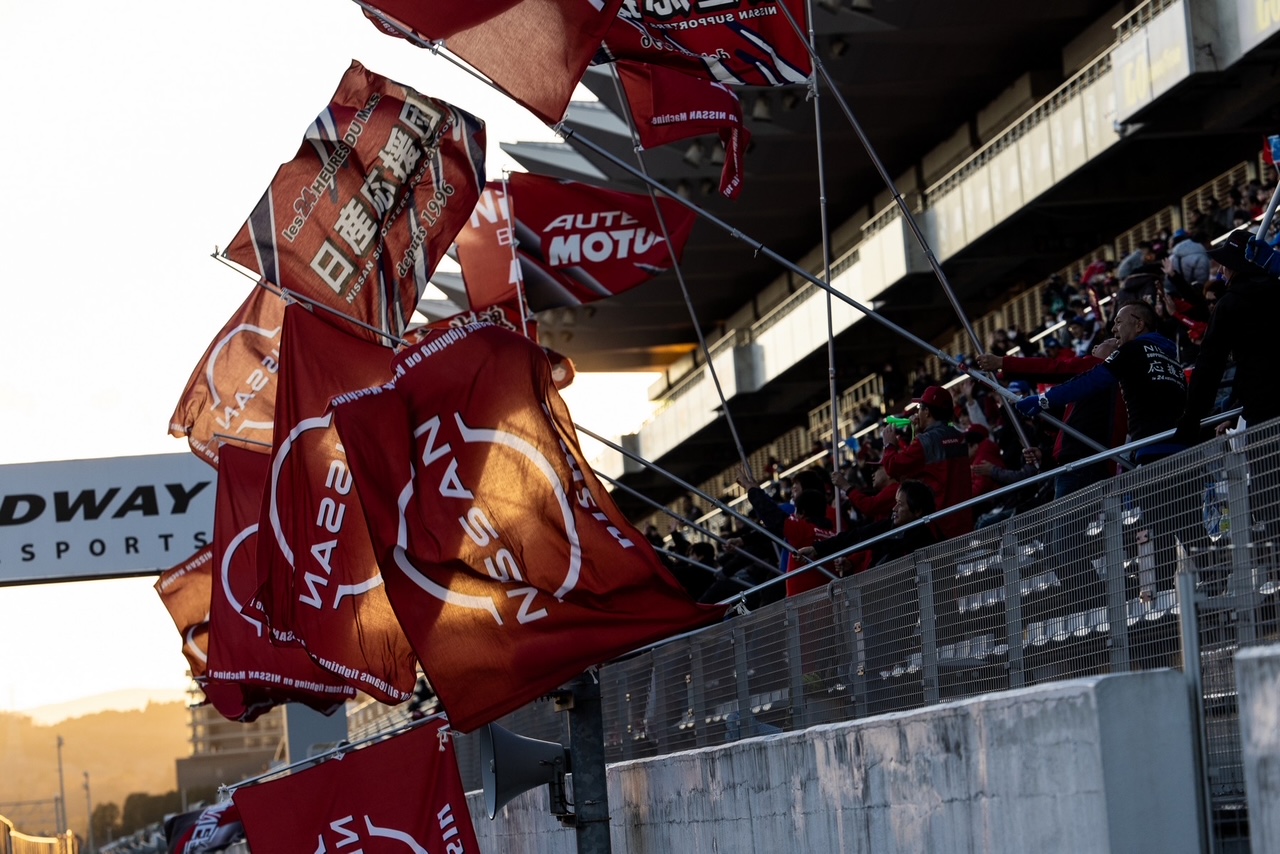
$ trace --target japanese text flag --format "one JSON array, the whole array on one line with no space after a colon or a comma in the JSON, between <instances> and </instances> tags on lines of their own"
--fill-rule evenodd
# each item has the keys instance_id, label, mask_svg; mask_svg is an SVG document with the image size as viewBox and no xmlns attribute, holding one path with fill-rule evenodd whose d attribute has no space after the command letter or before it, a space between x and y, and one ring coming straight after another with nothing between
<instances>
[{"instance_id":1,"label":"japanese text flag","mask_svg":"<svg viewBox=\"0 0 1280 854\"><path fill-rule=\"evenodd\" d=\"M163 572L154 587L174 622L182 638L182 649L194 678L202 676L206 670L208 649L208 629L212 588L212 546L206 546L182 563Z\"/></svg>"},{"instance_id":2,"label":"japanese text flag","mask_svg":"<svg viewBox=\"0 0 1280 854\"><path fill-rule=\"evenodd\" d=\"M269 473L270 459L267 455L230 446L223 448L219 474L214 529L214 578L210 616L209 662L203 686L210 701L225 718L249 722L270 707L285 702L301 702L325 714L331 713L355 693L346 680L321 668L298 646L273 646L262 621L241 611L254 595L257 583L256 560L263 489Z\"/></svg>"},{"instance_id":3,"label":"japanese text flag","mask_svg":"<svg viewBox=\"0 0 1280 854\"><path fill-rule=\"evenodd\" d=\"M448 104L380 76L353 61L326 110L312 124L296 157L279 168L270 186L223 254L262 275L266 280L396 336L403 331L438 262L474 206L484 183L484 129L481 120ZM326 313L326 321L341 324L353 334L384 340Z\"/></svg>"},{"instance_id":4,"label":"japanese text flag","mask_svg":"<svg viewBox=\"0 0 1280 854\"><path fill-rule=\"evenodd\" d=\"M444 0L357 0L373 22L390 35L408 37L423 44L443 39L447 48L551 126L562 120L576 86L615 18L623 0L470 0L464 3Z\"/></svg>"},{"instance_id":5,"label":"japanese text flag","mask_svg":"<svg viewBox=\"0 0 1280 854\"><path fill-rule=\"evenodd\" d=\"M361 497L348 469L346 455L326 409L331 396L390 378L392 351L351 336L317 319L300 306L290 305L285 312L271 469L264 493L258 540L258 596L274 642L299 642L318 663L383 702L397 703L409 698L417 675L413 653L391 610L359 506Z\"/></svg>"},{"instance_id":6,"label":"japanese text flag","mask_svg":"<svg viewBox=\"0 0 1280 854\"><path fill-rule=\"evenodd\" d=\"M446 722L433 721L390 739L357 750L281 779L237 789L233 794L252 851L273 854L341 854L345 852L427 854L470 854L479 851Z\"/></svg>"},{"instance_id":7,"label":"japanese text flag","mask_svg":"<svg viewBox=\"0 0 1280 854\"><path fill-rule=\"evenodd\" d=\"M724 609L696 605L657 558L649 544L623 517L581 456L570 417L553 384L550 364L539 346L517 335L486 324L445 331L397 356L395 386L348 394L335 401L335 413L395 609L455 727L467 732L518 707L573 678L588 667L645 644L719 619Z\"/></svg>"},{"instance_id":8,"label":"japanese text flag","mask_svg":"<svg viewBox=\"0 0 1280 854\"><path fill-rule=\"evenodd\" d=\"M171 420L170 434L187 438L192 451L200 458L217 468L220 442L214 437L215 433L259 443L271 444L276 379L279 363L279 350L284 304L280 298L256 286L209 346L189 380Z\"/></svg>"}]
</instances>

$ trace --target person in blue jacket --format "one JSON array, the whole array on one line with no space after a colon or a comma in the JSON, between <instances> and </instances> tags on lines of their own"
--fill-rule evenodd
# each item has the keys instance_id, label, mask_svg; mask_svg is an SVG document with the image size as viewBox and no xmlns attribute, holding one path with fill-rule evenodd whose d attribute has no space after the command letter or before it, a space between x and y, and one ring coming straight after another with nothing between
<instances>
[{"instance_id":1,"label":"person in blue jacket","mask_svg":"<svg viewBox=\"0 0 1280 854\"><path fill-rule=\"evenodd\" d=\"M1096 353L1105 359L1101 365L1036 397L1028 397L1015 405L1025 415L1031 416L1042 410L1059 410L1068 404L1102 393L1118 384L1124 399L1128 420L1130 442L1141 439L1175 428L1186 404L1187 388L1185 373L1177 361L1175 344L1157 331L1160 319L1147 302L1135 301L1124 305L1117 314L1113 327L1115 337L1103 343ZM1184 444L1166 441L1139 449L1133 457L1138 464L1149 462L1184 449Z\"/></svg>"}]
</instances>

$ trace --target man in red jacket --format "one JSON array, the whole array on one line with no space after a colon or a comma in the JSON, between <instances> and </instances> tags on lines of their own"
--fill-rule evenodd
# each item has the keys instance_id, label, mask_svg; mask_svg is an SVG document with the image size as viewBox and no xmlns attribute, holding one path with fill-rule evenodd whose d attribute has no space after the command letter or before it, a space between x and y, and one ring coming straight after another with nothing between
<instances>
[{"instance_id":1,"label":"man in red jacket","mask_svg":"<svg viewBox=\"0 0 1280 854\"><path fill-rule=\"evenodd\" d=\"M932 489L939 511L967 500L972 496L970 464L966 442L963 436L950 422L954 414L954 403L950 392L939 386L929 386L919 398L913 400L917 405L911 416L916 438L906 445L896 429L888 425L881 431L885 447L882 457L882 464L887 475L900 483L909 479L920 480ZM966 509L943 516L935 524L941 538L947 539L971 532L973 524L972 512Z\"/></svg>"}]
</instances>

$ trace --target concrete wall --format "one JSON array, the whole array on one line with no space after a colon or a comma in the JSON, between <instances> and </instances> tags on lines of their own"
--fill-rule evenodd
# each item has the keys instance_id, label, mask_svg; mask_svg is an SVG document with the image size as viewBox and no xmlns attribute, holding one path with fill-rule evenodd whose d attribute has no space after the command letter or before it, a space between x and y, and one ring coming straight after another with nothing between
<instances>
[{"instance_id":1,"label":"concrete wall","mask_svg":"<svg viewBox=\"0 0 1280 854\"><path fill-rule=\"evenodd\" d=\"M1199 846L1190 705L1183 676L1168 670L1065 682L980 697L944 705L614 765L609 771L614 854L661 852L700 854L772 854L793 851L870 854L976 852L1198 852ZM572 831L561 829L548 814L544 787L512 801L492 823L483 818L482 798L473 793L471 805L484 854L574 851Z\"/></svg>"},{"instance_id":2,"label":"concrete wall","mask_svg":"<svg viewBox=\"0 0 1280 854\"><path fill-rule=\"evenodd\" d=\"M1259 853L1280 851L1280 645L1270 645L1238 651L1235 659L1244 770L1252 850Z\"/></svg>"}]
</instances>

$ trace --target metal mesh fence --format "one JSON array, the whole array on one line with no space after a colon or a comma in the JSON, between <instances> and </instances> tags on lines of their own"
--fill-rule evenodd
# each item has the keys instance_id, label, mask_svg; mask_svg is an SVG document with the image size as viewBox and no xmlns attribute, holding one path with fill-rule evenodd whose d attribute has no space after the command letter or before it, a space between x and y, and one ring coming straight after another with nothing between
<instances>
[{"instance_id":1,"label":"metal mesh fence","mask_svg":"<svg viewBox=\"0 0 1280 854\"><path fill-rule=\"evenodd\" d=\"M1280 567L1277 562L1280 528L1280 425L1272 422L1233 440L1215 439L1193 450L1113 477L1107 466L1060 475L1060 490L1086 483L1058 500L795 597L728 619L715 627L601 668L608 761L618 761L918 707L950 699L1087 675L1184 666L1176 573L1186 572L1194 581L1193 635L1198 639L1203 686L1204 760L1216 837L1220 841L1247 837L1233 664L1236 649L1279 637ZM568 718L539 702L499 723L523 735L564 742ZM478 747L471 736L460 736L457 748L466 786L479 786Z\"/></svg>"}]
</instances>

